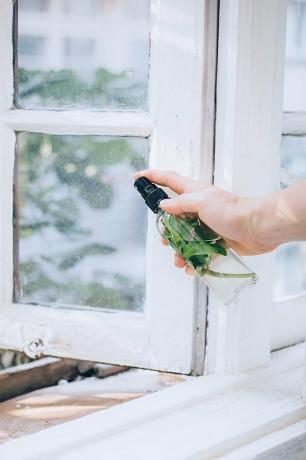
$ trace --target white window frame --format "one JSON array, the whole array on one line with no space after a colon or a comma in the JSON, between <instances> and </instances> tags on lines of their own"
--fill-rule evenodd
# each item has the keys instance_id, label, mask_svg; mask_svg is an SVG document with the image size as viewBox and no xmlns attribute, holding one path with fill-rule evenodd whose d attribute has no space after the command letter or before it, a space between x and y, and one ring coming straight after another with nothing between
<instances>
[{"instance_id":1,"label":"white window frame","mask_svg":"<svg viewBox=\"0 0 306 460\"><path fill-rule=\"evenodd\" d=\"M282 113L284 76L287 0L280 0L277 4L254 6L251 0L240 4L235 0L226 2L221 0L219 38L217 105L215 167L214 177L216 184L224 188L246 196L260 196L279 189L280 179L280 147L282 134L306 135L306 113ZM280 299L273 299L274 271L274 255L269 255L247 258L247 263L259 274L259 282L255 289L242 297L239 303L225 310L211 294L210 298L207 341L209 345L205 364L207 373L225 370L239 371L251 368L269 361L272 351L299 343L305 340L306 328L306 292Z\"/></svg>"},{"instance_id":2,"label":"white window frame","mask_svg":"<svg viewBox=\"0 0 306 460\"><path fill-rule=\"evenodd\" d=\"M305 435L306 405L301 396L300 386L304 360L303 345L298 345L273 353L270 362L272 287L271 256L263 256L256 264L261 280L253 294L258 302L253 302L250 294L246 294L238 304L224 310L211 295L209 310L208 352L205 369L216 374L194 378L165 390L40 432L0 446L0 457L18 460L35 460L39 458L69 460L108 458L145 458L149 460L158 458L182 460L219 458L226 460L244 460L266 452L286 442L295 441L300 434ZM275 173L275 188L278 184L277 167L279 160L278 148L281 134L282 67L286 9L286 0L220 0L221 22L219 36L222 40L219 67L219 91L223 90L225 99L218 104L217 125L217 153L225 144L224 155L217 159L216 182L240 192L250 194L265 193L271 189L267 171ZM259 154L268 170L262 169L254 156L250 158L248 152L241 165L240 160L243 152L250 151ZM243 174L249 162L255 175L248 182ZM258 75L261 64L265 73L265 83ZM255 105L251 115L248 110L249 97ZM254 122L264 138L259 143ZM223 174L221 163L230 168L227 175ZM266 103L267 94L272 98L271 108ZM247 367L255 368L244 372L232 373ZM248 55L255 52L256 62ZM258 179L263 175L264 180L258 184ZM250 117L246 124L244 114Z\"/></svg>"},{"instance_id":3,"label":"white window frame","mask_svg":"<svg viewBox=\"0 0 306 460\"><path fill-rule=\"evenodd\" d=\"M0 185L1 189L0 204L1 223L0 234L0 347L47 355L68 357L184 373L203 374L205 341L206 291L173 267L171 253L160 245L153 216L149 216L147 244L147 297L144 313L52 308L12 303L13 284L13 176L15 149L15 131L21 130L57 134L85 134L150 137L151 143L150 164L155 167L172 169L207 181L211 181L214 117L214 95L215 59L213 50L216 43L217 11L216 2L195 0L189 2L152 0L150 84L150 113L134 112L108 112L23 110L13 109L13 49L12 42L13 0L3 0L0 5L0 53L1 63L0 86L0 140L1 162Z\"/></svg>"},{"instance_id":4,"label":"white window frame","mask_svg":"<svg viewBox=\"0 0 306 460\"><path fill-rule=\"evenodd\" d=\"M286 20L286 0L220 0L220 9L217 90L216 142L214 179L216 185L244 196L260 196L279 189L280 151L282 124L283 79L284 69ZM239 372L269 362L271 355L271 317L273 297L273 255L268 255L246 258L248 264L258 274L259 280L255 287L242 295L238 302L226 309L211 294L208 315L207 349L205 367L207 373L226 371Z\"/></svg>"},{"instance_id":5,"label":"white window frame","mask_svg":"<svg viewBox=\"0 0 306 460\"><path fill-rule=\"evenodd\" d=\"M272 350L276 350L282 348L304 341L306 333L306 290L296 294L273 300L272 322L273 326L272 330L271 345ZM300 136L306 136L306 112L284 112L283 117L283 135Z\"/></svg>"},{"instance_id":6,"label":"white window frame","mask_svg":"<svg viewBox=\"0 0 306 460\"><path fill-rule=\"evenodd\" d=\"M273 256L267 255L249 259L248 263L258 272L260 280L255 289L243 295L239 303L225 310L210 293L209 328L206 332L206 289L173 268L170 253L160 246L153 215L149 217L147 256L147 301L145 314L137 313L53 309L44 307L12 304L12 201L15 130L61 134L91 134L151 137L151 166L170 169L207 181L211 180L215 141L215 184L238 193L255 196L277 190L279 182L279 152L282 120L281 116L285 43L284 25L286 0L278 0L277 7L273 1L263 15L260 4L256 8L250 0L241 4L238 0L220 1L220 10L216 132L214 140L214 85L216 58L215 53L218 6L215 0L193 0L192 4L152 1L150 92L150 112L113 113L32 111L11 109L13 93L12 42L12 2L7 0L1 5L2 21L0 48L4 71L0 75L1 145L3 164L1 171L1 210L3 218L1 228L1 274L0 347L27 351L39 339L43 342L42 354L64 356L185 373L203 374L205 343L209 343L205 360L205 373L223 370L242 370L270 361L271 343L296 343L278 336L280 315L274 322L272 308ZM180 36L175 22L186 25L186 36ZM294 128L301 131L301 118ZM194 88L184 93L184 99L179 97L186 88Z\"/></svg>"},{"instance_id":7,"label":"white window frame","mask_svg":"<svg viewBox=\"0 0 306 460\"><path fill-rule=\"evenodd\" d=\"M306 407L298 389L298 381L303 365L303 347L299 345L276 353L270 365L248 372L232 375L216 375L196 377L190 377L188 381L132 401L76 419L0 445L0 457L4 459L25 460L50 459L65 460L81 460L86 459L97 460L104 458L111 460L123 459L128 460L142 459L151 460L202 460L206 459L231 460L241 460L252 459L272 448L278 447L282 453L282 444L292 440L296 447L296 439L301 435L305 436Z\"/></svg>"}]
</instances>

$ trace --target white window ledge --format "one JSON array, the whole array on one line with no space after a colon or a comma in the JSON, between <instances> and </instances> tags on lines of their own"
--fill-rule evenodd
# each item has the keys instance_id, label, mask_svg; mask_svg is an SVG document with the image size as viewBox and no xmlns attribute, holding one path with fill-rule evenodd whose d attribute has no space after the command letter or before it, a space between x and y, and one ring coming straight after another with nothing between
<instances>
[{"instance_id":1,"label":"white window ledge","mask_svg":"<svg viewBox=\"0 0 306 460\"><path fill-rule=\"evenodd\" d=\"M251 458L284 442L297 437L306 432L306 407L301 395L301 387L303 368L303 345L299 345L274 353L270 364L238 375L217 375L198 377L145 397L36 433L0 446L0 458L4 460L45 460L124 459L159 459L168 460L220 458L230 460Z\"/></svg>"}]
</instances>

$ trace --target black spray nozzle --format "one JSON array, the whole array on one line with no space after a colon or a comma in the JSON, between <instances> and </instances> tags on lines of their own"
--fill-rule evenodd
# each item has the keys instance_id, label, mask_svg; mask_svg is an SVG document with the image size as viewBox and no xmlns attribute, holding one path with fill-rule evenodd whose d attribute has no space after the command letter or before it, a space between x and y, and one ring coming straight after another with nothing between
<instances>
[{"instance_id":1,"label":"black spray nozzle","mask_svg":"<svg viewBox=\"0 0 306 460\"><path fill-rule=\"evenodd\" d=\"M146 178L144 177L140 177L135 181L134 186L139 193L140 193L148 207L155 213L157 213L159 208L159 204L161 200L169 198L169 197L164 190L158 187Z\"/></svg>"}]
</instances>

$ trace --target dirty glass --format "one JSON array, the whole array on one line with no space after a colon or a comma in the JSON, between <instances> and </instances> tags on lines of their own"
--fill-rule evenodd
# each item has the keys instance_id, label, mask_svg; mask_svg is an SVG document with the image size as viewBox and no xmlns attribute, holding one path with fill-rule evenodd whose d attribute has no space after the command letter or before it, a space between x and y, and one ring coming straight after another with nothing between
<instances>
[{"instance_id":1,"label":"dirty glass","mask_svg":"<svg viewBox=\"0 0 306 460\"><path fill-rule=\"evenodd\" d=\"M145 110L147 106L149 55L150 1L146 0L56 0L18 0L18 37L16 41L17 59L15 98L17 107L32 109L70 109L85 108L89 110Z\"/></svg>"},{"instance_id":2,"label":"dirty glass","mask_svg":"<svg viewBox=\"0 0 306 460\"><path fill-rule=\"evenodd\" d=\"M19 133L17 137L17 147L15 181L15 239L15 300L22 303L84 306L128 310L142 310L144 296L146 209L141 199L137 199L133 186L133 172L147 165L148 146L147 139L92 136L78 136Z\"/></svg>"},{"instance_id":3,"label":"dirty glass","mask_svg":"<svg viewBox=\"0 0 306 460\"><path fill-rule=\"evenodd\" d=\"M306 112L306 2L303 0L288 0L287 19L286 48L284 96L284 111L299 111Z\"/></svg>"},{"instance_id":4,"label":"dirty glass","mask_svg":"<svg viewBox=\"0 0 306 460\"><path fill-rule=\"evenodd\" d=\"M275 292L275 297L280 298L287 295L296 294L303 290L306 290L306 243L302 242L296 242L284 245L279 248L276 253L276 269ZM306 179L306 136L283 136L281 150L281 184L282 188L286 187L299 181Z\"/></svg>"}]
</instances>

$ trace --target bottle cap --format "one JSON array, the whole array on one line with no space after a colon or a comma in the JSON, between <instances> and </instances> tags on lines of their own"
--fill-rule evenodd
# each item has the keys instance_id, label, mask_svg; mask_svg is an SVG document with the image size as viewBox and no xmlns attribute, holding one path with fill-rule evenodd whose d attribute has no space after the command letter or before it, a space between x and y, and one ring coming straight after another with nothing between
<instances>
[{"instance_id":1,"label":"bottle cap","mask_svg":"<svg viewBox=\"0 0 306 460\"><path fill-rule=\"evenodd\" d=\"M160 201L164 199L168 199L170 197L166 193L162 188L158 187L146 178L144 177L140 177L135 181L134 186L139 193L140 193L144 200L147 206L155 213L157 213L159 209L159 205Z\"/></svg>"}]
</instances>

